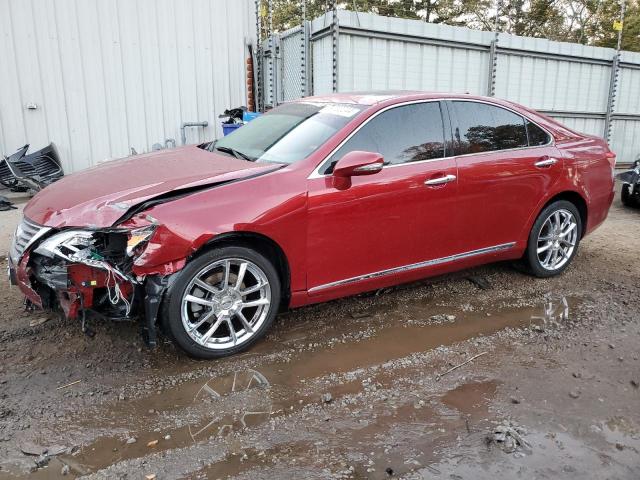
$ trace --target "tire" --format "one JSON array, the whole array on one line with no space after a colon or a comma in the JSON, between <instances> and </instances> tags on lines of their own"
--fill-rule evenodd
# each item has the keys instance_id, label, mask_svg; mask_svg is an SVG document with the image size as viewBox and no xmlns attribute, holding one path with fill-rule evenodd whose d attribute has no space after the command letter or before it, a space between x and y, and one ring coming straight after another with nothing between
<instances>
[{"instance_id":1,"label":"tire","mask_svg":"<svg viewBox=\"0 0 640 480\"><path fill-rule=\"evenodd\" d=\"M267 332L277 314L281 297L281 286L279 277L272 263L256 251L242 247L222 247L204 253L192 260L178 275L167 291L162 308L162 326L176 345L190 356L199 359L212 359L232 355L248 349ZM238 276L242 277L238 286Z\"/></svg>"},{"instance_id":2,"label":"tire","mask_svg":"<svg viewBox=\"0 0 640 480\"><path fill-rule=\"evenodd\" d=\"M637 207L637 202L633 197L631 193L631 186L628 184L623 184L621 188L621 201L623 205L630 207Z\"/></svg>"},{"instance_id":3,"label":"tire","mask_svg":"<svg viewBox=\"0 0 640 480\"><path fill-rule=\"evenodd\" d=\"M577 207L569 201L559 200L544 208L534 223L529 235L527 250L524 257L528 272L536 277L545 278L557 275L563 272L569 265L577 252L582 232L582 221ZM564 228L560 230L555 230L556 225ZM539 254L538 249L544 249Z\"/></svg>"}]
</instances>

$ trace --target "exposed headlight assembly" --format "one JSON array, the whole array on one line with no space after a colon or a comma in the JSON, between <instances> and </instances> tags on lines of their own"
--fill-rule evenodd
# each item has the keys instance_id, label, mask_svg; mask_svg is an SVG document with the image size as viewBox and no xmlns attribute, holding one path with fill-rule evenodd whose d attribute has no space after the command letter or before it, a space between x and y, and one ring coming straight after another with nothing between
<instances>
[{"instance_id":1,"label":"exposed headlight assembly","mask_svg":"<svg viewBox=\"0 0 640 480\"><path fill-rule=\"evenodd\" d=\"M35 249L35 253L51 258L59 257L71 262L80 260L80 256L81 252L86 252L94 243L93 232L81 230L68 230L56 234L46 239Z\"/></svg>"}]
</instances>

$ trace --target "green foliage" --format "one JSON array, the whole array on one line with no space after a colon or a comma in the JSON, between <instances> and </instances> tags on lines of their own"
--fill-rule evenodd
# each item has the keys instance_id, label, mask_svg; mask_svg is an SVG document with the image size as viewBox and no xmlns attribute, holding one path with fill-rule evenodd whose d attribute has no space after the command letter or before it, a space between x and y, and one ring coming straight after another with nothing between
<instances>
[{"instance_id":1,"label":"green foliage","mask_svg":"<svg viewBox=\"0 0 640 480\"><path fill-rule=\"evenodd\" d=\"M621 0L501 0L496 20L496 0L340 0L337 8L375 13L380 15L456 25L485 30L493 30L497 21L498 31L519 35L616 48L618 33L613 27L613 22L619 19ZM622 41L622 49L640 52L640 0L626 0L626 10ZM301 0L272 0L274 31L282 31L300 24L302 17ZM307 0L307 19L316 18L331 8L332 0ZM263 25L267 26L266 11L266 0L262 0Z\"/></svg>"}]
</instances>

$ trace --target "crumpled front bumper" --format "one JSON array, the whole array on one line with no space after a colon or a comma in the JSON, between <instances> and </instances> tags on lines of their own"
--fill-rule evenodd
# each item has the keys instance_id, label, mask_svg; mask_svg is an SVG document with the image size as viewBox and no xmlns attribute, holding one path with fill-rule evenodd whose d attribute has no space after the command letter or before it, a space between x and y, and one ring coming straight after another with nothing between
<instances>
[{"instance_id":1,"label":"crumpled front bumper","mask_svg":"<svg viewBox=\"0 0 640 480\"><path fill-rule=\"evenodd\" d=\"M8 257L8 271L10 284L17 286L29 301L33 304L39 307L43 308L42 300L40 296L32 287L27 266L29 261L29 253L27 253L17 260L10 255Z\"/></svg>"}]
</instances>

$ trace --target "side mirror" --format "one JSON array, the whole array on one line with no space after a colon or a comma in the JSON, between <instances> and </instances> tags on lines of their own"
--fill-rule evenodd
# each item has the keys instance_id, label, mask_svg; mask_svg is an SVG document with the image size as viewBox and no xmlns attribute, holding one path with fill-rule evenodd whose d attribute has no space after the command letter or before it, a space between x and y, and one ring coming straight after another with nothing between
<instances>
[{"instance_id":1,"label":"side mirror","mask_svg":"<svg viewBox=\"0 0 640 480\"><path fill-rule=\"evenodd\" d=\"M344 155L335 165L333 172L333 177L348 178L353 176L370 175L379 172L383 167L383 156L378 153L363 151L353 151Z\"/></svg>"}]
</instances>

